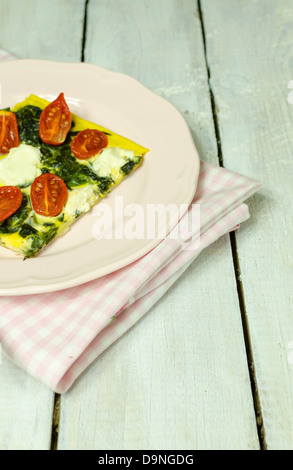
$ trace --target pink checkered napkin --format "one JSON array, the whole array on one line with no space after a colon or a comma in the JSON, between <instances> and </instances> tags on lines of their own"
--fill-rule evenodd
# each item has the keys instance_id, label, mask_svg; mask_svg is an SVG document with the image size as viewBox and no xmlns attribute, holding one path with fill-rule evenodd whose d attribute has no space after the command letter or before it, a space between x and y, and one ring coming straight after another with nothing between
<instances>
[{"instance_id":1,"label":"pink checkered napkin","mask_svg":"<svg viewBox=\"0 0 293 470\"><path fill-rule=\"evenodd\" d=\"M49 386L53 390L60 393L65 393L82 372L107 348L149 311L152 306L157 302L196 258L202 250L223 235L232 230L249 217L248 207L242 203L261 187L261 184L251 179L216 166L201 162L201 166L198 187L192 204L200 205L200 234L196 223L188 238L171 237L174 231L149 253L129 266L96 280L77 287L53 293L15 297L0 297L0 341L7 356L30 374ZM186 222L192 210L192 205L181 221Z\"/></svg>"}]
</instances>

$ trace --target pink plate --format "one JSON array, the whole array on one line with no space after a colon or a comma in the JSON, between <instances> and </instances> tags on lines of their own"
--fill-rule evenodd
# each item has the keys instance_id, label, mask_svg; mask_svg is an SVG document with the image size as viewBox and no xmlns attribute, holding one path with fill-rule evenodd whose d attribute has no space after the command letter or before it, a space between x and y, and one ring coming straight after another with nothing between
<instances>
[{"instance_id":1,"label":"pink plate","mask_svg":"<svg viewBox=\"0 0 293 470\"><path fill-rule=\"evenodd\" d=\"M32 93L52 101L61 91L65 93L66 99L72 112L86 119L97 123L150 149L142 166L127 178L103 200L103 204L107 205L115 216L111 222L114 235L117 222L117 209L123 200L123 209L134 204L146 210L149 204L177 205L190 204L195 193L199 172L200 160L187 124L179 112L168 102L148 89L131 77L93 65L30 60L19 60L0 64L0 71L2 94L1 108L10 107L23 100ZM81 217L63 237L58 238L35 258L24 261L8 250L0 246L0 296L19 295L55 291L75 286L92 280L124 267L138 259L155 247L162 240L148 236L131 238L118 235L108 239L95 237L96 208ZM166 232L179 221L166 217ZM121 222L129 220L129 215L125 210Z\"/></svg>"}]
</instances>

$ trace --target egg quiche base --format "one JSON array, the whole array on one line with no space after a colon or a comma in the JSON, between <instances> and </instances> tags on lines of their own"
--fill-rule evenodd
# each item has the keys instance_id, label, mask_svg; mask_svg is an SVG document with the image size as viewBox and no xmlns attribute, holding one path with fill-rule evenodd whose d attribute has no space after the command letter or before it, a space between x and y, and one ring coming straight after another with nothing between
<instances>
[{"instance_id":1,"label":"egg quiche base","mask_svg":"<svg viewBox=\"0 0 293 470\"><path fill-rule=\"evenodd\" d=\"M91 123L71 113L72 125L65 142L61 145L50 145L43 142L39 136L39 125L40 115L49 102L32 94L21 103L10 110L16 115L20 140L20 147L12 148L7 156L1 157L0 162L0 186L17 186L22 192L22 203L18 210L11 216L0 223L0 244L26 259L36 256L40 251L44 247L57 237L64 234L75 221L83 214L88 211L104 197L126 177L142 164L144 156L149 150L97 124ZM68 188L68 197L61 213L55 217L48 217L37 214L33 209L31 199L31 186L35 178L45 173L52 173L62 178ZM86 129L96 129L107 135L108 145L98 154L87 160L78 160L71 151L71 142L77 134Z\"/></svg>"}]
</instances>

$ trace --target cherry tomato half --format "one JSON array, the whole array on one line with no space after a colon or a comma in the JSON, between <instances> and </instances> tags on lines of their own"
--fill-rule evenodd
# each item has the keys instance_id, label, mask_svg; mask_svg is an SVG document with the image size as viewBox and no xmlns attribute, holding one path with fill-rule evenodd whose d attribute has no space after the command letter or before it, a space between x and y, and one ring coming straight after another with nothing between
<instances>
[{"instance_id":1,"label":"cherry tomato half","mask_svg":"<svg viewBox=\"0 0 293 470\"><path fill-rule=\"evenodd\" d=\"M20 145L20 141L17 121L14 113L6 111L0 111L0 155L4 155L8 153L11 148L17 147Z\"/></svg>"},{"instance_id":2,"label":"cherry tomato half","mask_svg":"<svg viewBox=\"0 0 293 470\"><path fill-rule=\"evenodd\" d=\"M31 187L31 199L33 208L36 213L44 216L51 217L56 217L61 213L67 198L68 192L67 188L62 178L50 173L45 173L35 179Z\"/></svg>"},{"instance_id":3,"label":"cherry tomato half","mask_svg":"<svg viewBox=\"0 0 293 470\"><path fill-rule=\"evenodd\" d=\"M40 137L43 142L52 145L61 145L65 141L69 131L71 127L71 114L68 106L66 102L64 97L64 93L61 93L56 100L49 104L43 111L40 117L39 130Z\"/></svg>"},{"instance_id":4,"label":"cherry tomato half","mask_svg":"<svg viewBox=\"0 0 293 470\"><path fill-rule=\"evenodd\" d=\"M78 133L72 141L71 145L71 149L76 158L81 159L88 159L97 154L104 148L108 145L108 140L107 135L97 130L91 129L87 129Z\"/></svg>"},{"instance_id":5,"label":"cherry tomato half","mask_svg":"<svg viewBox=\"0 0 293 470\"><path fill-rule=\"evenodd\" d=\"M18 187L14 186L2 186L0 189L0 222L4 221L16 212L19 208L22 202L23 197L21 191Z\"/></svg>"}]
</instances>

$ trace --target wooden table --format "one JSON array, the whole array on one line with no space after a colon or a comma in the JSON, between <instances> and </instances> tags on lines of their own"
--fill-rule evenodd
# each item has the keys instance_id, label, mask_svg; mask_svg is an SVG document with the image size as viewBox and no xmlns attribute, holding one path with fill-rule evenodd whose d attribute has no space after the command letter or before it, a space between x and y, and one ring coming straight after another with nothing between
<instances>
[{"instance_id":1,"label":"wooden table","mask_svg":"<svg viewBox=\"0 0 293 470\"><path fill-rule=\"evenodd\" d=\"M225 236L204 252L147 316L101 356L83 375L66 395L60 397L5 359L0 368L0 449L170 449L293 449L293 256L292 252L293 142L293 81L292 59L293 27L293 0L59 0L0 0L0 46L20 57L75 62L84 61L129 74L174 104L186 118L202 159L263 181L264 188L249 201L251 217L236 234Z\"/></svg>"}]
</instances>

